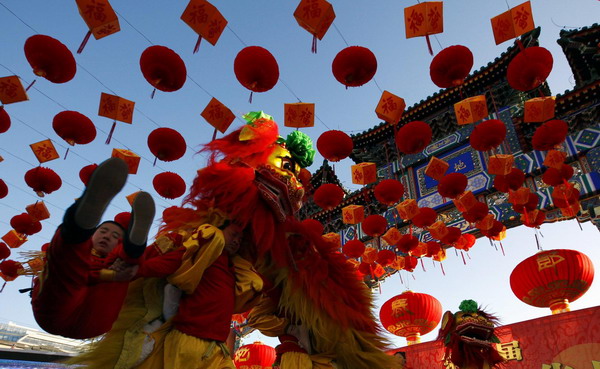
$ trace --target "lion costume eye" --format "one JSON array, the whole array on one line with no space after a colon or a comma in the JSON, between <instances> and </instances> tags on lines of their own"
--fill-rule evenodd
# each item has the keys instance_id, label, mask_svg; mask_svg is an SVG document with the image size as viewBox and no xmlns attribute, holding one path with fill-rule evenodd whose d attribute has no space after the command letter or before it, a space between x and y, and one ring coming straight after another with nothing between
<instances>
[{"instance_id":1,"label":"lion costume eye","mask_svg":"<svg viewBox=\"0 0 600 369\"><path fill-rule=\"evenodd\" d=\"M290 172L297 176L299 173L300 169L299 167L291 157L283 156L279 157L281 161L280 168Z\"/></svg>"}]
</instances>

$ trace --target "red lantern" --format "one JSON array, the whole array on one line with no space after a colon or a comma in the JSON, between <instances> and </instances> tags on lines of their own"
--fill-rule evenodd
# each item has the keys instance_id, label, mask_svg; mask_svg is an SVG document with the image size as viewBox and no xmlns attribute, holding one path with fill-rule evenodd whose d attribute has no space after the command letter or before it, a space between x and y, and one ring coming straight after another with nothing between
<instances>
[{"instance_id":1,"label":"red lantern","mask_svg":"<svg viewBox=\"0 0 600 369\"><path fill-rule=\"evenodd\" d=\"M442 237L441 242L448 245L452 245L456 242L458 241L462 234L461 230L459 228L455 227L447 227L447 231L446 236Z\"/></svg>"},{"instance_id":2,"label":"red lantern","mask_svg":"<svg viewBox=\"0 0 600 369\"><path fill-rule=\"evenodd\" d=\"M365 247L364 243L358 240L350 240L343 245L342 250L343 254L350 258L358 258L362 256L365 252L366 247Z\"/></svg>"},{"instance_id":3,"label":"red lantern","mask_svg":"<svg viewBox=\"0 0 600 369\"><path fill-rule=\"evenodd\" d=\"M186 8L180 18L198 34L198 40L192 53L196 53L199 49L202 38L206 39L210 43L214 46L217 42L228 22L214 5L204 0L190 0Z\"/></svg>"},{"instance_id":4,"label":"red lantern","mask_svg":"<svg viewBox=\"0 0 600 369\"><path fill-rule=\"evenodd\" d=\"M9 129L11 125L11 121L10 117L6 111L3 107L0 107L0 133L4 133L5 132Z\"/></svg>"},{"instance_id":5,"label":"red lantern","mask_svg":"<svg viewBox=\"0 0 600 369\"><path fill-rule=\"evenodd\" d=\"M538 205L539 201L539 196L535 193L529 193L527 202L524 204L513 204L513 208L516 212L521 213L532 211L536 209Z\"/></svg>"},{"instance_id":6,"label":"red lantern","mask_svg":"<svg viewBox=\"0 0 600 369\"><path fill-rule=\"evenodd\" d=\"M436 211L431 208L427 207L423 207L418 209L419 210L416 216L412 218L412 221L415 226L421 228L426 228L433 224L436 220L438 215Z\"/></svg>"},{"instance_id":7,"label":"red lantern","mask_svg":"<svg viewBox=\"0 0 600 369\"><path fill-rule=\"evenodd\" d=\"M415 236L408 234L402 236L396 245L397 250L407 254L412 250L418 247L419 241Z\"/></svg>"},{"instance_id":8,"label":"red lantern","mask_svg":"<svg viewBox=\"0 0 600 369\"><path fill-rule=\"evenodd\" d=\"M173 129L162 127L163 128L158 128L151 132L148 137L148 146L153 155L158 159L167 162L176 160L180 158L185 154L187 146L184 138L179 132Z\"/></svg>"},{"instance_id":9,"label":"red lantern","mask_svg":"<svg viewBox=\"0 0 600 369\"><path fill-rule=\"evenodd\" d=\"M41 223L32 217L27 213L22 213L11 218L10 223L11 227L18 233L28 235L32 235L37 233L41 231L42 227Z\"/></svg>"},{"instance_id":10,"label":"red lantern","mask_svg":"<svg viewBox=\"0 0 600 369\"><path fill-rule=\"evenodd\" d=\"M463 213L463 216L466 221L470 223L475 223L481 221L489 212L489 208L487 204L482 202L477 202L465 213Z\"/></svg>"},{"instance_id":11,"label":"red lantern","mask_svg":"<svg viewBox=\"0 0 600 369\"><path fill-rule=\"evenodd\" d=\"M56 83L65 83L71 80L76 74L76 62L70 50L63 44L59 41L51 37L43 35L34 35L27 39L24 46L25 55L32 68L35 75L45 78L51 82Z\"/></svg>"},{"instance_id":12,"label":"red lantern","mask_svg":"<svg viewBox=\"0 0 600 369\"><path fill-rule=\"evenodd\" d=\"M347 157L352 153L353 147L353 140L345 133L338 130L330 130L322 133L317 140L317 148L320 154L329 161L337 162Z\"/></svg>"},{"instance_id":13,"label":"red lantern","mask_svg":"<svg viewBox=\"0 0 600 369\"><path fill-rule=\"evenodd\" d=\"M294 12L294 17L300 26L305 29L313 35L312 52L316 54L317 48L317 39L321 40L331 25L336 16L332 6L328 1L322 0L302 0Z\"/></svg>"},{"instance_id":14,"label":"red lantern","mask_svg":"<svg viewBox=\"0 0 600 369\"><path fill-rule=\"evenodd\" d=\"M542 177L542 181L546 184L550 186L557 186L562 184L573 176L574 172L574 169L571 165L563 164L560 169L554 168L547 168Z\"/></svg>"},{"instance_id":15,"label":"red lantern","mask_svg":"<svg viewBox=\"0 0 600 369\"><path fill-rule=\"evenodd\" d=\"M234 363L237 369L270 369L275 361L276 355L275 349L260 342L256 342L251 344L242 346L235 352L234 359Z\"/></svg>"},{"instance_id":16,"label":"red lantern","mask_svg":"<svg viewBox=\"0 0 600 369\"><path fill-rule=\"evenodd\" d=\"M494 186L498 191L507 193L510 189L514 191L522 186L525 180L525 176L524 172L516 168L512 168L510 173L506 175L496 175L494 179Z\"/></svg>"},{"instance_id":17,"label":"red lantern","mask_svg":"<svg viewBox=\"0 0 600 369\"><path fill-rule=\"evenodd\" d=\"M51 169L44 167L38 166L26 172L24 177L26 184L34 190L38 196L42 197L46 194L49 194L59 189L62 185L62 181L59 175Z\"/></svg>"},{"instance_id":18,"label":"red lantern","mask_svg":"<svg viewBox=\"0 0 600 369\"><path fill-rule=\"evenodd\" d=\"M309 219L304 219L301 223L309 230L314 232L318 234L323 234L324 230L324 225L319 221L315 219ZM362 250L361 255L363 251Z\"/></svg>"},{"instance_id":19,"label":"red lantern","mask_svg":"<svg viewBox=\"0 0 600 369\"><path fill-rule=\"evenodd\" d=\"M420 336L430 332L437 326L440 321L442 314L442 307L440 302L431 295L407 291L390 299L383 304L380 311L380 321L384 328L393 334L406 338L409 345L420 342Z\"/></svg>"},{"instance_id":20,"label":"red lantern","mask_svg":"<svg viewBox=\"0 0 600 369\"><path fill-rule=\"evenodd\" d=\"M569 302L573 302L583 295L589 288L594 278L594 270L592 262L585 254L574 250L562 249L542 251L524 260L515 267L510 277L511 288L516 296L522 301L529 305L537 307L550 307L552 314L569 311Z\"/></svg>"},{"instance_id":21,"label":"red lantern","mask_svg":"<svg viewBox=\"0 0 600 369\"><path fill-rule=\"evenodd\" d=\"M157 193L162 196L168 199L173 199L177 198L181 196L185 193L186 187L185 181L181 178L178 174L170 172L164 172L156 175L153 180L153 186Z\"/></svg>"},{"instance_id":22,"label":"red lantern","mask_svg":"<svg viewBox=\"0 0 600 369\"><path fill-rule=\"evenodd\" d=\"M543 224L546 218L546 215L544 211L535 209L535 210L524 213L521 216L521 220L526 227L535 228L539 227L542 223Z\"/></svg>"},{"instance_id":23,"label":"red lantern","mask_svg":"<svg viewBox=\"0 0 600 369\"><path fill-rule=\"evenodd\" d=\"M528 47L515 56L513 60L509 63L507 70L507 81L512 88L521 91L528 91L537 87L543 83L551 72L553 64L553 58L550 52L546 49L542 47Z\"/></svg>"},{"instance_id":24,"label":"red lantern","mask_svg":"<svg viewBox=\"0 0 600 369\"><path fill-rule=\"evenodd\" d=\"M5 182L1 179L0 180L0 199L1 199L7 196L8 192L8 188Z\"/></svg>"},{"instance_id":25,"label":"red lantern","mask_svg":"<svg viewBox=\"0 0 600 369\"><path fill-rule=\"evenodd\" d=\"M93 172L98 166L98 165L94 163L89 165L85 166L80 170L79 175L80 178L83 183L83 184L87 186L87 184Z\"/></svg>"},{"instance_id":26,"label":"red lantern","mask_svg":"<svg viewBox=\"0 0 600 369\"><path fill-rule=\"evenodd\" d=\"M84 115L75 111L63 111L56 115L53 120L52 126L57 135L67 142L71 147L75 144L87 144L93 141L96 136L96 130L92 121Z\"/></svg>"},{"instance_id":27,"label":"red lantern","mask_svg":"<svg viewBox=\"0 0 600 369\"><path fill-rule=\"evenodd\" d=\"M331 210L338 206L341 202L345 194L343 190L339 186L335 184L323 184L315 191L314 196L314 200L315 204L325 210Z\"/></svg>"},{"instance_id":28,"label":"red lantern","mask_svg":"<svg viewBox=\"0 0 600 369\"><path fill-rule=\"evenodd\" d=\"M413 272L415 267L418 265L418 260L416 257L412 256L405 256L404 259L404 265L403 269L409 272ZM418 241L416 246L417 248L418 246Z\"/></svg>"},{"instance_id":29,"label":"red lantern","mask_svg":"<svg viewBox=\"0 0 600 369\"><path fill-rule=\"evenodd\" d=\"M368 48L357 46L350 46L339 52L333 60L332 67L333 74L337 81L348 87L356 87L361 86L370 81L375 75L377 68L377 61L375 56Z\"/></svg>"},{"instance_id":30,"label":"red lantern","mask_svg":"<svg viewBox=\"0 0 600 369\"><path fill-rule=\"evenodd\" d=\"M388 225L387 221L383 216L379 215L370 215L363 220L362 225L362 229L364 233L370 236L375 237L381 236L387 229Z\"/></svg>"},{"instance_id":31,"label":"red lantern","mask_svg":"<svg viewBox=\"0 0 600 369\"><path fill-rule=\"evenodd\" d=\"M392 250L386 249L384 249L378 252L376 262L382 266L384 267L389 265L390 264L395 260L396 256L396 255Z\"/></svg>"},{"instance_id":32,"label":"red lantern","mask_svg":"<svg viewBox=\"0 0 600 369\"><path fill-rule=\"evenodd\" d=\"M6 243L2 242L0 242L0 260L2 260L8 258L11 254L11 253L10 249Z\"/></svg>"},{"instance_id":33,"label":"red lantern","mask_svg":"<svg viewBox=\"0 0 600 369\"><path fill-rule=\"evenodd\" d=\"M483 122L476 126L470 136L470 145L476 150L485 152L493 149L499 146L504 140L506 136L506 127L504 123L497 119L491 119Z\"/></svg>"},{"instance_id":34,"label":"red lantern","mask_svg":"<svg viewBox=\"0 0 600 369\"><path fill-rule=\"evenodd\" d=\"M156 89L166 92L171 92L179 90L184 85L187 76L187 72L185 64L178 54L168 48L163 46L155 45L145 49L140 58L140 68L145 79Z\"/></svg>"},{"instance_id":35,"label":"red lantern","mask_svg":"<svg viewBox=\"0 0 600 369\"><path fill-rule=\"evenodd\" d=\"M454 243L454 248L462 250L467 251L474 245L476 241L476 237L471 234L467 233L461 235L458 240Z\"/></svg>"},{"instance_id":36,"label":"red lantern","mask_svg":"<svg viewBox=\"0 0 600 369\"><path fill-rule=\"evenodd\" d=\"M439 194L443 197L454 199L464 192L468 184L468 178L462 173L458 173L457 172L448 174L441 179L438 184L438 190Z\"/></svg>"},{"instance_id":37,"label":"red lantern","mask_svg":"<svg viewBox=\"0 0 600 369\"><path fill-rule=\"evenodd\" d=\"M433 59L430 65L430 75L434 84L441 88L446 88L458 86L463 84L464 80L469 73L474 63L472 52L467 47L460 45L455 45L446 48L439 52Z\"/></svg>"},{"instance_id":38,"label":"red lantern","mask_svg":"<svg viewBox=\"0 0 600 369\"><path fill-rule=\"evenodd\" d=\"M5 260L1 262L0 263L0 273L12 279L16 278L17 277L24 272L24 269L21 263L13 260Z\"/></svg>"},{"instance_id":39,"label":"red lantern","mask_svg":"<svg viewBox=\"0 0 600 369\"><path fill-rule=\"evenodd\" d=\"M578 201L580 195L580 191L574 187L569 183L554 187L552 194L552 200L555 206L561 208L567 208L574 204Z\"/></svg>"},{"instance_id":40,"label":"red lantern","mask_svg":"<svg viewBox=\"0 0 600 369\"><path fill-rule=\"evenodd\" d=\"M234 72L238 81L246 88L253 92L264 92L273 88L276 84L279 78L279 69L277 61L269 51L259 46L250 46L241 50L237 55L234 61ZM250 96L250 102L252 97L252 92Z\"/></svg>"},{"instance_id":41,"label":"red lantern","mask_svg":"<svg viewBox=\"0 0 600 369\"><path fill-rule=\"evenodd\" d=\"M426 256L429 257L433 257L434 255L438 255L443 249L443 247L441 243L434 241L430 241L426 243L427 247L427 252Z\"/></svg>"},{"instance_id":42,"label":"red lantern","mask_svg":"<svg viewBox=\"0 0 600 369\"><path fill-rule=\"evenodd\" d=\"M550 150L561 144L565 140L568 133L568 126L566 122L562 120L553 120L546 122L537 128L532 139L532 145L535 150L542 151Z\"/></svg>"},{"instance_id":43,"label":"red lantern","mask_svg":"<svg viewBox=\"0 0 600 369\"><path fill-rule=\"evenodd\" d=\"M492 239L496 239L501 233L505 231L505 227L501 222L497 220L493 220L493 222L491 228L487 229L480 229L481 233L485 236Z\"/></svg>"},{"instance_id":44,"label":"red lantern","mask_svg":"<svg viewBox=\"0 0 600 369\"><path fill-rule=\"evenodd\" d=\"M403 154L411 154L418 153L424 150L431 141L432 137L432 132L431 128L427 123L420 121L413 121L403 126L396 132L395 141L398 148Z\"/></svg>"},{"instance_id":45,"label":"red lantern","mask_svg":"<svg viewBox=\"0 0 600 369\"><path fill-rule=\"evenodd\" d=\"M375 186L374 191L375 198L381 203L386 205L391 206L395 204L400 201L404 193L404 187L402 183L397 180L393 179L386 179L381 181Z\"/></svg>"}]
</instances>

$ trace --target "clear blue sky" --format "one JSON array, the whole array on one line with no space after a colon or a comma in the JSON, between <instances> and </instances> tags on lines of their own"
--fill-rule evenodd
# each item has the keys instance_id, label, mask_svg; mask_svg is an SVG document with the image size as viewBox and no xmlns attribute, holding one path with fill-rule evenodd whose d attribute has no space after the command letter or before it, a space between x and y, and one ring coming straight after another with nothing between
<instances>
[{"instance_id":1,"label":"clear blue sky","mask_svg":"<svg viewBox=\"0 0 600 369\"><path fill-rule=\"evenodd\" d=\"M28 145L50 137L54 142L62 158L46 164L62 176L63 187L44 199L53 217L43 222L43 229L17 251L38 250L42 244L49 241L66 208L84 190L77 174L83 166L105 160L113 148L128 148L142 156L139 173L131 176L124 190L107 212L107 218L128 208L125 196L142 188L154 194L159 211L181 200L168 201L155 194L151 184L152 178L163 170L177 172L189 183L206 159L194 153L198 146L211 140L212 129L199 114L213 96L219 99L238 116L253 110L265 110L283 125L283 103L300 101L316 103L316 127L304 130L315 140L326 129L339 129L349 133L361 132L379 123L374 110L383 89L405 98L408 107L439 90L429 79L430 56L424 38L405 39L402 9L417 2L384 0L369 2L353 0L331 1L338 17L318 46L318 54L310 53L312 36L297 25L292 15L299 1L212 1L230 22L215 47L203 41L197 54L192 54L197 35L179 19L188 1L112 1L121 18L121 32L99 40L91 38L82 54L76 56L78 71L74 79L66 84L56 85L40 78L29 93L30 101L5 106L12 119L12 128L0 136L0 177L9 184L10 194L0 201L0 234L10 231L9 219L39 198L24 183L23 174L38 164ZM387 280L375 295L378 305L407 288L437 296L445 309L455 310L462 299L471 297L494 311L507 323L549 314L546 310L529 307L515 298L508 285L508 275L518 262L536 252L533 230L522 227L509 231L504 244L506 256L492 247L486 239L479 240L471 252L466 265L451 251L445 265L446 277L426 259L426 273L419 266L412 277L403 272L404 286L397 276ZM87 31L73 1L0 1L0 76L19 75L26 84L35 78L22 50L25 40L33 34L41 33L59 39L74 53ZM489 19L522 1L445 1L444 8L444 32L432 38L434 52L457 43L469 47L474 55L474 71L493 60L510 46L511 41L495 46ZM574 81L562 52L556 43L560 30L590 25L599 19L600 2L595 0L533 0L534 23L542 28L540 43L554 55L554 67L548 81L554 94L573 88ZM139 70L139 55L152 44L166 46L176 51L186 63L189 78L181 90L171 93L159 92L150 100L152 89ZM256 45L269 49L279 63L280 81L272 90L254 95L252 104L248 102L249 92L238 83L233 72L233 60L242 47ZM331 72L331 61L340 50L353 45L368 47L377 56L378 68L374 80L361 87L347 89L335 80ZM588 223L581 232L575 220L542 226L543 248L574 248L588 254L596 263L600 258L600 233ZM92 119L99 132L93 144L72 147L66 160L62 159L67 146L51 129L52 117L63 110L77 110ZM187 141L188 151L180 161L152 165L153 158L146 144L147 135L160 125L180 130ZM18 294L17 289L28 287L30 279L22 277L7 285L0 297L0 318L35 327L27 295ZM113 93L136 102L133 125L118 123L111 145L103 144L113 121L97 115L100 92ZM591 306L600 301L600 288L597 283L573 308ZM336 164L336 172L349 189L358 189L349 180L350 159ZM323 160L319 155L310 170L316 170ZM396 345L403 345L405 340L391 337ZM243 124L239 118L232 126ZM286 135L290 129L282 128Z\"/></svg>"}]
</instances>

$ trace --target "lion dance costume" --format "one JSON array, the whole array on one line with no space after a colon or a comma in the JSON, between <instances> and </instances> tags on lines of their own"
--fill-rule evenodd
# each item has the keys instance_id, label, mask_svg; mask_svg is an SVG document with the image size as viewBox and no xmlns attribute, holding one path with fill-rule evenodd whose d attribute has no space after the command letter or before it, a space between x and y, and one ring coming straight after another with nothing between
<instances>
[{"instance_id":1,"label":"lion dance costume","mask_svg":"<svg viewBox=\"0 0 600 369\"><path fill-rule=\"evenodd\" d=\"M298 178L301 168L311 165L315 152L309 137L296 130L285 139L279 136L277 124L270 117L259 111L244 116L249 123L228 135L207 144L202 151L211 154L208 165L199 171L182 206L167 209L163 214L163 224L154 244L148 247L140 268L140 278L132 282L119 317L112 328L91 352L78 359L79 363L98 368L234 368L224 343L230 330L231 314L250 311L248 323L265 334L278 337L282 343L278 348L280 368L389 368L394 366L394 358L384 353L386 343L373 316L370 292L335 245L305 228L294 216L302 204L304 189ZM182 292L173 316L165 315L166 291L174 286ZM237 252L226 251L225 233L232 224L241 229Z\"/></svg>"}]
</instances>

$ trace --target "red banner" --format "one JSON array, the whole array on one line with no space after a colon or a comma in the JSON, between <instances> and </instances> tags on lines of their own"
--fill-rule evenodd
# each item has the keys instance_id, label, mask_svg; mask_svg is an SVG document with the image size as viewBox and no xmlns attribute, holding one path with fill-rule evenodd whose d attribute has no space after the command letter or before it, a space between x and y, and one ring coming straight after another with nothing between
<instances>
[{"instance_id":1,"label":"red banner","mask_svg":"<svg viewBox=\"0 0 600 369\"><path fill-rule=\"evenodd\" d=\"M501 342L498 346L498 350L507 360L505 369L600 369L600 306L540 318L504 326L497 329L496 333ZM390 352L403 351L406 356L406 368L416 369L427 368L453 368L452 364L447 364L442 361L444 350L441 343L433 341L409 346L394 350Z\"/></svg>"}]
</instances>

